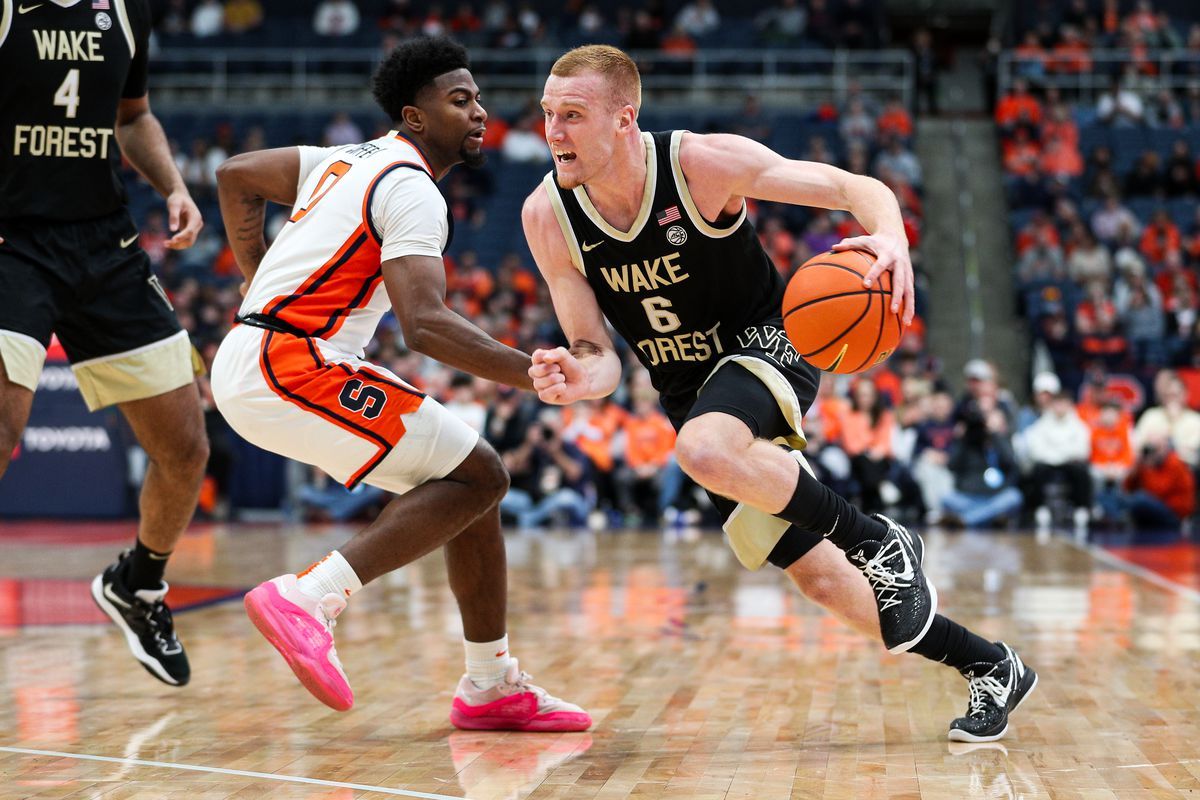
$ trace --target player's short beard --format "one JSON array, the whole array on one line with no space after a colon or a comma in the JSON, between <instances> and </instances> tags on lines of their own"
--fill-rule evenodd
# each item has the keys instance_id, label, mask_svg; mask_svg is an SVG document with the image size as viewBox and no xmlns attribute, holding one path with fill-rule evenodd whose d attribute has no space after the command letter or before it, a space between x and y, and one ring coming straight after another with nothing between
<instances>
[{"instance_id":1,"label":"player's short beard","mask_svg":"<svg viewBox=\"0 0 1200 800\"><path fill-rule=\"evenodd\" d=\"M482 149L478 151L472 152L468 150L465 143L459 153L462 162L466 167L476 169L485 165L487 161L487 155Z\"/></svg>"}]
</instances>

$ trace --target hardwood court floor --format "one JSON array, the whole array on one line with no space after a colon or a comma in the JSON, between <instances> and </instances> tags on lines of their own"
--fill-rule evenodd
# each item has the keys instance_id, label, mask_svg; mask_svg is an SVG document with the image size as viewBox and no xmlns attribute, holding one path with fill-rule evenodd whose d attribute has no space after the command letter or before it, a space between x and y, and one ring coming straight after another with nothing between
<instances>
[{"instance_id":1,"label":"hardwood court floor","mask_svg":"<svg viewBox=\"0 0 1200 800\"><path fill-rule=\"evenodd\" d=\"M177 624L191 656L194 678L184 690L162 686L133 663L114 629L94 622L86 582L126 542L129 527L4 524L0 535L0 797L122 800L292 798L299 800L404 797L653 799L896 798L1162 798L1200 795L1197 698L1198 602L1195 547L1177 546L1173 557L1147 550L1146 566L1130 568L1056 538L1038 544L1032 536L928 535L927 565L941 592L941 610L991 637L1006 637L1041 674L1041 682L999 746L949 745L946 724L966 708L966 683L951 671L914 656L890 656L804 602L775 570L744 572L715 533L688 543L652 533L510 535L511 631L514 653L545 688L589 708L597 722L588 734L553 735L456 733L446 721L451 694L463 666L457 617L439 556L430 557L358 594L337 628L339 651L358 697L354 710L338 715L313 700L248 623L238 602L218 602L264 578L304 565L344 539L348 529L254 526L200 528L186 539L172 564L173 597L207 606L177 614ZM1164 561L1171 578L1157 577Z\"/></svg>"}]
</instances>

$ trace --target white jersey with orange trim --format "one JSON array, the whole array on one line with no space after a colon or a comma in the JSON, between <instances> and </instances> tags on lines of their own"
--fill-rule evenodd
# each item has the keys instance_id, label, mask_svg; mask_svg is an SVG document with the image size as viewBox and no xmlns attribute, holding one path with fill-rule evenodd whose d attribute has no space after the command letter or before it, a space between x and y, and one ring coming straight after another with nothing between
<instances>
[{"instance_id":1,"label":"white jersey with orange trim","mask_svg":"<svg viewBox=\"0 0 1200 800\"><path fill-rule=\"evenodd\" d=\"M271 316L313 337L325 340L344 353L361 355L391 303L383 286L381 262L408 255L441 257L451 234L446 202L438 190L427 161L414 145L394 131L366 143L330 148L300 147L301 165L297 200L290 218L262 260L239 312L242 317L255 313Z\"/></svg>"}]
</instances>

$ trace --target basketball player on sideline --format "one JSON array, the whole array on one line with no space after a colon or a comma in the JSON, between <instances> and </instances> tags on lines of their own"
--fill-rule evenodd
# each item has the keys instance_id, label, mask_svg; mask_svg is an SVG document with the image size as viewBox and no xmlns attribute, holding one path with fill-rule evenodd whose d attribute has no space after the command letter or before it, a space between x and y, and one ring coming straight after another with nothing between
<instances>
[{"instance_id":1,"label":"basketball player on sideline","mask_svg":"<svg viewBox=\"0 0 1200 800\"><path fill-rule=\"evenodd\" d=\"M530 372L542 401L559 404L608 395L617 387L622 369L603 322L607 318L648 369L678 434L676 456L682 469L708 490L723 516L730 544L744 565L757 570L765 561L785 570L801 591L865 634L882 640L891 652L913 651L956 668L971 682L969 713L950 724L950 739L985 742L1005 735L1009 715L1036 684L1036 676L1006 644L989 642L936 613L936 593L922 572L923 540L882 515L866 516L815 479L798 452L772 444L776 438L803 447L802 416L816 397L820 372L802 361L782 331L781 310L784 282L763 250L746 213L744 197L850 211L872 235L842 241L836 249L861 248L878 256L867 282L891 268L895 289L894 308L912 321L912 272L896 200L884 184L822 164L786 160L758 143L734 135L697 135L682 131L649 134L639 131L640 79L635 64L617 48L590 45L567 52L552 68L542 101L555 169L524 203L524 230L571 347L535 351Z\"/></svg>"},{"instance_id":2,"label":"basketball player on sideline","mask_svg":"<svg viewBox=\"0 0 1200 800\"><path fill-rule=\"evenodd\" d=\"M218 408L238 433L261 447L319 467L351 488L362 481L398 495L371 525L299 575L287 574L258 585L245 599L250 618L317 698L339 711L351 708L353 695L334 648L331 629L350 597L367 583L443 545L450 582L463 618L467 668L454 696L450 720L459 728L576 731L592 724L588 713L537 688L510 656L506 632L506 568L498 505L509 483L498 455L473 429L383 367L362 360L362 353L391 302L409 347L456 368L509 385L532 389L530 356L499 343L446 307L443 252L450 242L451 220L436 184L458 162L479 167L486 118L464 49L446 38L422 39L402 43L381 65L374 78L374 97L398 129L372 141L338 148L287 148L235 156L217 171L223 221L248 286L237 325L221 345L213 366L212 386ZM265 200L293 205L293 215L268 251L262 238Z\"/></svg>"},{"instance_id":3,"label":"basketball player on sideline","mask_svg":"<svg viewBox=\"0 0 1200 800\"><path fill-rule=\"evenodd\" d=\"M85 401L91 411L117 404L150 459L140 497L140 518L135 545L93 580L91 591L95 601L121 630L133 655L155 678L177 687L189 682L188 658L175 635L163 579L166 562L194 512L208 454L190 344L137 241L139 232L125 207L126 197L116 168L121 152L165 199L172 233L166 247L180 250L192 245L203 222L173 161L163 130L148 106L147 66L151 17L147 0L125 0L99 11L94 3L0 1L0 476L4 472L26 426L52 332L63 344Z\"/></svg>"}]
</instances>

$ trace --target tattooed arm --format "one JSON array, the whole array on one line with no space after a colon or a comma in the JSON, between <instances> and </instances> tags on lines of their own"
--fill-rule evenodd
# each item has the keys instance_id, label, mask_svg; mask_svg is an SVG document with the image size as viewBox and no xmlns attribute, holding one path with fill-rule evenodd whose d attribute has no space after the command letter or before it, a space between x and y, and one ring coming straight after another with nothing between
<instances>
[{"instance_id":1,"label":"tattooed arm","mask_svg":"<svg viewBox=\"0 0 1200 800\"><path fill-rule=\"evenodd\" d=\"M301 160L298 148L291 147L245 153L226 160L217 170L217 180L219 203L227 238L245 279L243 295L267 250L264 228L266 202L270 201L291 207L295 203L298 187Z\"/></svg>"}]
</instances>

